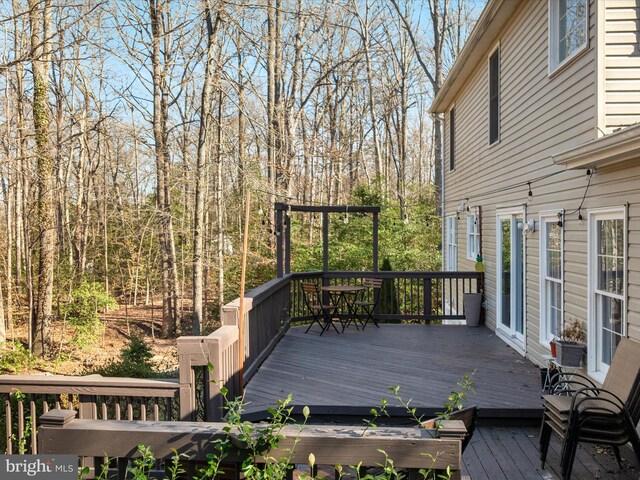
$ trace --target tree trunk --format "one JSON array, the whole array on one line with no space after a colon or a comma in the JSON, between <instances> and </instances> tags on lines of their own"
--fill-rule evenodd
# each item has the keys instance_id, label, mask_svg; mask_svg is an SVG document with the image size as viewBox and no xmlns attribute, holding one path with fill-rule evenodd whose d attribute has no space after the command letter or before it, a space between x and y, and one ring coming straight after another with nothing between
<instances>
[{"instance_id":1,"label":"tree trunk","mask_svg":"<svg viewBox=\"0 0 640 480\"><path fill-rule=\"evenodd\" d=\"M193 306L192 331L194 335L199 335L205 318L205 313L203 307L203 291L204 279L203 275L204 225L205 200L207 160L209 143L208 139L211 123L211 111L214 82L214 75L216 67L217 34L220 22L220 15L218 11L212 19L213 14L210 1L205 1L205 18L207 29L207 48L205 74L201 95L200 119L195 178L195 207L193 240L194 244L193 259L194 263L193 274Z\"/></svg>"},{"instance_id":2,"label":"tree trunk","mask_svg":"<svg viewBox=\"0 0 640 480\"><path fill-rule=\"evenodd\" d=\"M175 263L175 248L173 240L172 218L170 209L169 186L169 159L167 142L168 134L167 128L168 114L167 91L166 78L167 74L165 66L161 63L161 48L160 43L164 35L164 3L160 0L149 0L149 9L151 21L152 41L153 112L153 130L155 147L156 167L156 201L158 213L158 237L161 256L163 317L161 333L163 337L174 335L176 330L177 288L175 276L177 273Z\"/></svg>"},{"instance_id":3,"label":"tree trunk","mask_svg":"<svg viewBox=\"0 0 640 480\"><path fill-rule=\"evenodd\" d=\"M33 354L44 356L49 351L50 331L52 316L53 281L54 256L56 245L54 190L54 168L49 135L49 121L50 115L48 97L49 84L48 67L51 45L51 9L50 0L29 0L29 19L31 35L31 59L33 79L33 119L36 148L37 194L36 216L40 243L36 301L32 324L33 338Z\"/></svg>"}]
</instances>

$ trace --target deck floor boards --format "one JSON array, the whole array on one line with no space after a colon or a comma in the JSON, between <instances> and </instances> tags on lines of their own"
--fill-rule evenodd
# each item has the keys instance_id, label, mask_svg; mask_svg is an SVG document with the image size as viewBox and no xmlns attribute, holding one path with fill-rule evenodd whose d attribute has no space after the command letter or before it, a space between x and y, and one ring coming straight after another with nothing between
<instances>
[{"instance_id":1,"label":"deck floor boards","mask_svg":"<svg viewBox=\"0 0 640 480\"><path fill-rule=\"evenodd\" d=\"M460 326L384 324L379 328L370 326L362 332L350 327L344 334L328 333L321 337L316 333L303 334L306 327L294 327L290 329L245 388L248 417L260 418L266 408L276 405L277 401L291 393L295 407L310 406L312 418L322 421L335 421L341 414L361 419L385 397L394 405L387 387L399 385L401 396L406 400L412 398L411 405L427 411L440 411L444 401L464 375L474 371L475 393L471 394L466 404L478 404L481 421L463 456L463 474L474 480L558 480L560 476L559 458L561 447L558 437L552 436L545 469L540 468L537 427L517 425L501 426L485 423L506 417L512 422L524 419L540 418L541 408L539 369L505 344L489 329ZM638 480L640 475L637 469L630 468L620 469L611 454L591 445L579 445L571 478L583 480L609 479L616 480Z\"/></svg>"},{"instance_id":2,"label":"deck floor boards","mask_svg":"<svg viewBox=\"0 0 640 480\"><path fill-rule=\"evenodd\" d=\"M330 331L321 336L316 332L304 333L305 327L292 327L287 333L248 384L245 390L248 415L257 415L290 393L293 397L293 404L299 407L307 405L317 414L336 413L342 409L350 414L367 413L371 408L379 405L384 396L392 405L399 407L398 403L392 400L388 387L400 386L400 393L404 400L412 399L412 405L426 411L440 411L447 397L464 375L474 372L475 394L471 394L468 404L478 404L480 417L536 415L541 411L539 369L496 337L495 333L485 327L469 328L462 326L383 324L379 329L369 325L364 331L351 327L341 334Z\"/></svg>"},{"instance_id":3,"label":"deck floor boards","mask_svg":"<svg viewBox=\"0 0 640 480\"><path fill-rule=\"evenodd\" d=\"M552 435L548 458L544 469L540 468L538 444L538 429L534 427L499 427L486 425L478 427L463 455L463 474L469 476L471 480L493 480L498 479L519 480L558 480L560 476L559 457L561 446L558 436ZM640 472L631 465L626 464L624 469L620 469L612 453L587 444L579 444L572 472L572 479L587 480L603 479L618 480L639 480Z\"/></svg>"}]
</instances>

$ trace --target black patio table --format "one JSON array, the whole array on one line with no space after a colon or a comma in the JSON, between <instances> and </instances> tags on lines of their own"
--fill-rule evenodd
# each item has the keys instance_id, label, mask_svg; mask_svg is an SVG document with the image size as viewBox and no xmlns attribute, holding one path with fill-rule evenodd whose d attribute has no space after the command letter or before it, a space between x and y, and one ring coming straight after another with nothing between
<instances>
[{"instance_id":1,"label":"black patio table","mask_svg":"<svg viewBox=\"0 0 640 480\"><path fill-rule=\"evenodd\" d=\"M331 300L331 303L339 308L342 304L346 307L345 309L339 318L342 325L342 332L352 321L358 330L357 319L357 314L355 306L355 302L359 293L365 290L365 287L360 285L327 285L321 287L321 291L327 292Z\"/></svg>"}]
</instances>

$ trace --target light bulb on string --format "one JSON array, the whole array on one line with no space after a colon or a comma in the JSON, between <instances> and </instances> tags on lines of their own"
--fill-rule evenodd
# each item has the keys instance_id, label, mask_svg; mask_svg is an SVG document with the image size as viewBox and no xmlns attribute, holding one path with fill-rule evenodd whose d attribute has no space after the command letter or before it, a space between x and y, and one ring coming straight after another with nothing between
<instances>
[{"instance_id":1,"label":"light bulb on string","mask_svg":"<svg viewBox=\"0 0 640 480\"><path fill-rule=\"evenodd\" d=\"M409 219L408 214L404 213L406 214L404 214L403 222L406 226L409 222Z\"/></svg>"},{"instance_id":2,"label":"light bulb on string","mask_svg":"<svg viewBox=\"0 0 640 480\"><path fill-rule=\"evenodd\" d=\"M531 182L527 182L528 184L528 197L531 198L533 196L531 186Z\"/></svg>"},{"instance_id":3,"label":"light bulb on string","mask_svg":"<svg viewBox=\"0 0 640 480\"><path fill-rule=\"evenodd\" d=\"M345 213L343 220L344 225L345 224L348 224L349 220L348 213Z\"/></svg>"},{"instance_id":4,"label":"light bulb on string","mask_svg":"<svg viewBox=\"0 0 640 480\"><path fill-rule=\"evenodd\" d=\"M578 223L579 225L583 225L584 221L583 217L581 213L581 209L579 209L578 212Z\"/></svg>"},{"instance_id":5,"label":"light bulb on string","mask_svg":"<svg viewBox=\"0 0 640 480\"><path fill-rule=\"evenodd\" d=\"M258 213L260 214L258 215L262 215L260 216L264 215L264 211L261 205L260 205Z\"/></svg>"}]
</instances>

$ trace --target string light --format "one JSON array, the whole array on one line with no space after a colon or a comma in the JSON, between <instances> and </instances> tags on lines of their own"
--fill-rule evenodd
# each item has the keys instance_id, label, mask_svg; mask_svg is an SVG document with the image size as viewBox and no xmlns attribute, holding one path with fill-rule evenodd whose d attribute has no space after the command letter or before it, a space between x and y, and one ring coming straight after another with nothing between
<instances>
[{"instance_id":1,"label":"string light","mask_svg":"<svg viewBox=\"0 0 640 480\"><path fill-rule=\"evenodd\" d=\"M563 223L562 218L563 218L563 214L559 212L557 215L558 219L557 224L559 227L563 227Z\"/></svg>"},{"instance_id":2,"label":"string light","mask_svg":"<svg viewBox=\"0 0 640 480\"><path fill-rule=\"evenodd\" d=\"M264 216L264 211L261 205L260 205L259 209L258 214L262 216L263 214Z\"/></svg>"},{"instance_id":3,"label":"string light","mask_svg":"<svg viewBox=\"0 0 640 480\"><path fill-rule=\"evenodd\" d=\"M406 214L404 214L403 222L406 226L409 222L409 219L408 214L404 213Z\"/></svg>"},{"instance_id":4,"label":"string light","mask_svg":"<svg viewBox=\"0 0 640 480\"><path fill-rule=\"evenodd\" d=\"M528 197L531 198L533 196L531 186L531 182L528 182Z\"/></svg>"}]
</instances>

